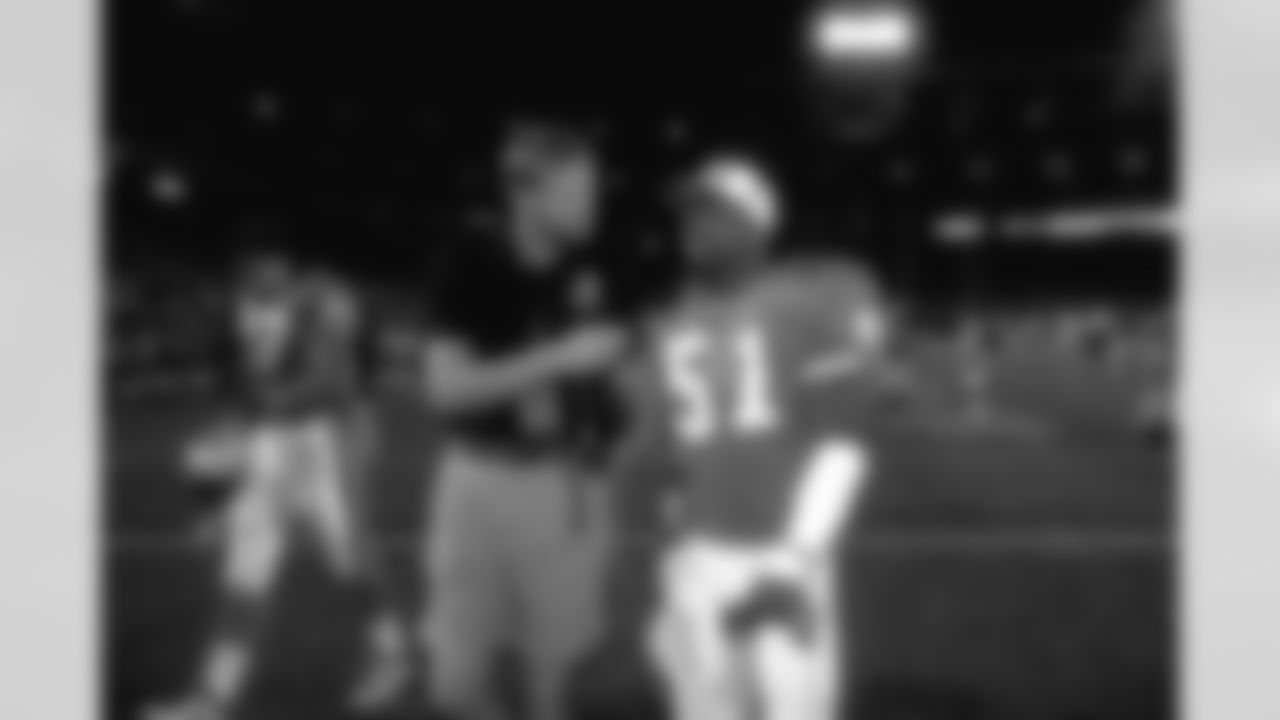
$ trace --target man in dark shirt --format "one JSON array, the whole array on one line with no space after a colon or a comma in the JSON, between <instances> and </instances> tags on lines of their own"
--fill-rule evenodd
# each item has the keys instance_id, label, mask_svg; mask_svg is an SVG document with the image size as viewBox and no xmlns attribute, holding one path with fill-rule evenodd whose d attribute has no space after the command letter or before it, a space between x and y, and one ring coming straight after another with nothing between
<instances>
[{"instance_id":1,"label":"man in dark shirt","mask_svg":"<svg viewBox=\"0 0 1280 720\"><path fill-rule=\"evenodd\" d=\"M609 446L614 417L607 375L627 342L616 322L615 285L599 261L599 246L586 242L596 232L599 166L583 136L556 125L528 124L511 129L501 158L507 205L503 224L492 234L457 239L439 259L431 278L433 322L425 360L428 399L445 424L447 437L431 501L426 552L431 593L426 629L431 695L438 708L464 719L502 717L500 703L490 694L494 650L515 645L523 656L525 698L533 719L565 719L568 676L599 632L600 577L610 534L603 512L603 483L592 478Z\"/></svg>"}]
</instances>

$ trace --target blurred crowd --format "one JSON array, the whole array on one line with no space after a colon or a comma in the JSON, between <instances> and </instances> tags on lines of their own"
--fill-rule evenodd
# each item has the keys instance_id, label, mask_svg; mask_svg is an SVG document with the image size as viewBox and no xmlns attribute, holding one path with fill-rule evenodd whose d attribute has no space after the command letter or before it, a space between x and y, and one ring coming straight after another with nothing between
<instances>
[{"instance_id":1,"label":"blurred crowd","mask_svg":"<svg viewBox=\"0 0 1280 720\"><path fill-rule=\"evenodd\" d=\"M898 332L904 349L918 344L941 345L991 360L1016 359L1067 361L1087 369L1134 380L1163 394L1173 383L1176 336L1171 307L1157 303L1135 304L1115 300L1043 302L1028 306L990 304L978 310L957 305L943 311L916 309L910 298L898 297ZM225 279L195 268L158 265L115 274L106 288L109 390L113 400L172 397L207 391L216 380L213 361L225 327ZM421 328L420 288L364 282L357 287L373 325L376 363L383 381L403 387L411 368Z\"/></svg>"},{"instance_id":2,"label":"blurred crowd","mask_svg":"<svg viewBox=\"0 0 1280 720\"><path fill-rule=\"evenodd\" d=\"M225 344L228 325L227 300L230 289L229 276L178 265L161 265L116 274L105 288L105 317L107 389L112 400L150 399L196 395L211 390L217 381L217 360ZM402 376L415 342L419 301L413 294L372 284L361 284L357 288L367 313L376 327L373 347L378 366L389 379Z\"/></svg>"}]
</instances>

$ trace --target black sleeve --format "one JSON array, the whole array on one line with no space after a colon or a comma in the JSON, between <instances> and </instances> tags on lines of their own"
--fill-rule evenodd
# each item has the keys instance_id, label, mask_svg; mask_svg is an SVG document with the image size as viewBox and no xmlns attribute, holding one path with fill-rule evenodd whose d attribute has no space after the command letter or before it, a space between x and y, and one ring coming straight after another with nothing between
<instances>
[{"instance_id":1,"label":"black sleeve","mask_svg":"<svg viewBox=\"0 0 1280 720\"><path fill-rule=\"evenodd\" d=\"M629 322L636 322L649 314L669 300L676 275L674 262L662 236L654 233L631 237L626 254L615 261L614 274L619 288L618 309L621 316Z\"/></svg>"}]
</instances>

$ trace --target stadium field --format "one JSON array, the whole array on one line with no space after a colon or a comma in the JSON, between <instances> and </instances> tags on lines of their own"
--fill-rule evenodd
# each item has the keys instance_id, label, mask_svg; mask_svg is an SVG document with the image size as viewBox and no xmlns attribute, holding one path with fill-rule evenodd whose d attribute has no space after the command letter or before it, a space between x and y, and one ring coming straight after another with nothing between
<instances>
[{"instance_id":1,"label":"stadium field","mask_svg":"<svg viewBox=\"0 0 1280 720\"><path fill-rule=\"evenodd\" d=\"M850 668L851 715L864 720L1165 720L1174 716L1176 589L1175 470L1169 450L1141 443L1125 428L1134 382L1073 365L1021 358L1004 363L995 375L1000 401L1047 424L1043 435L1003 434L904 425L878 429L871 438L879 465L846 544L847 632L854 651ZM104 702L112 719L134 718L140 703L178 690L194 664L212 604L212 552L189 535L193 512L174 463L178 442L208 414L198 403L139 399L109 408L103 554L106 644ZM248 711L252 720L343 720L339 700L359 653L357 601L332 584L303 552L287 574ZM421 412L400 399L384 406L386 457L378 475L374 512L397 582L406 595L422 600L417 544L430 479L431 429ZM626 648L643 592L619 605L617 642L603 648L582 693L586 707L601 717L645 717L645 687ZM634 565L621 568L619 578L642 576ZM422 717L408 706L399 717Z\"/></svg>"}]
</instances>

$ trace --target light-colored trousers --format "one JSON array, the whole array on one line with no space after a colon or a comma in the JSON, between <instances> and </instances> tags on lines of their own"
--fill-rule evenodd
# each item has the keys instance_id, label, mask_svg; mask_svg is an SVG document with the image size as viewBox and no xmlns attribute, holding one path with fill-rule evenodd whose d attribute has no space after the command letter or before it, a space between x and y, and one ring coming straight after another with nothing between
<instances>
[{"instance_id":1,"label":"light-colored trousers","mask_svg":"<svg viewBox=\"0 0 1280 720\"><path fill-rule=\"evenodd\" d=\"M661 598L649 628L648 649L664 683L676 720L834 720L838 716L843 672L835 561L814 563L795 578L795 588L813 612L814 634L800 639L783 627L764 626L745 637L734 637L729 631L727 617L731 608L744 600L770 571L766 549L695 536L674 543L660 563Z\"/></svg>"},{"instance_id":2,"label":"light-colored trousers","mask_svg":"<svg viewBox=\"0 0 1280 720\"><path fill-rule=\"evenodd\" d=\"M228 534L223 567L224 574L231 584L253 590L273 580L291 540L303 530L315 540L328 566L342 578L351 578L358 572L359 552L355 492L370 461L373 440L371 426L334 415L320 415L295 422L262 424L250 430L247 437L246 477L228 512L226 530Z\"/></svg>"},{"instance_id":3,"label":"light-colored trousers","mask_svg":"<svg viewBox=\"0 0 1280 720\"><path fill-rule=\"evenodd\" d=\"M578 664L602 631L603 572L612 537L603 484L566 462L516 460L456 444L444 450L431 498L425 553L428 594L425 634L432 701L467 720L505 716L492 691L494 660L499 650L514 649L523 661L522 695L534 720L563 720L567 717L569 681Z\"/></svg>"}]
</instances>

